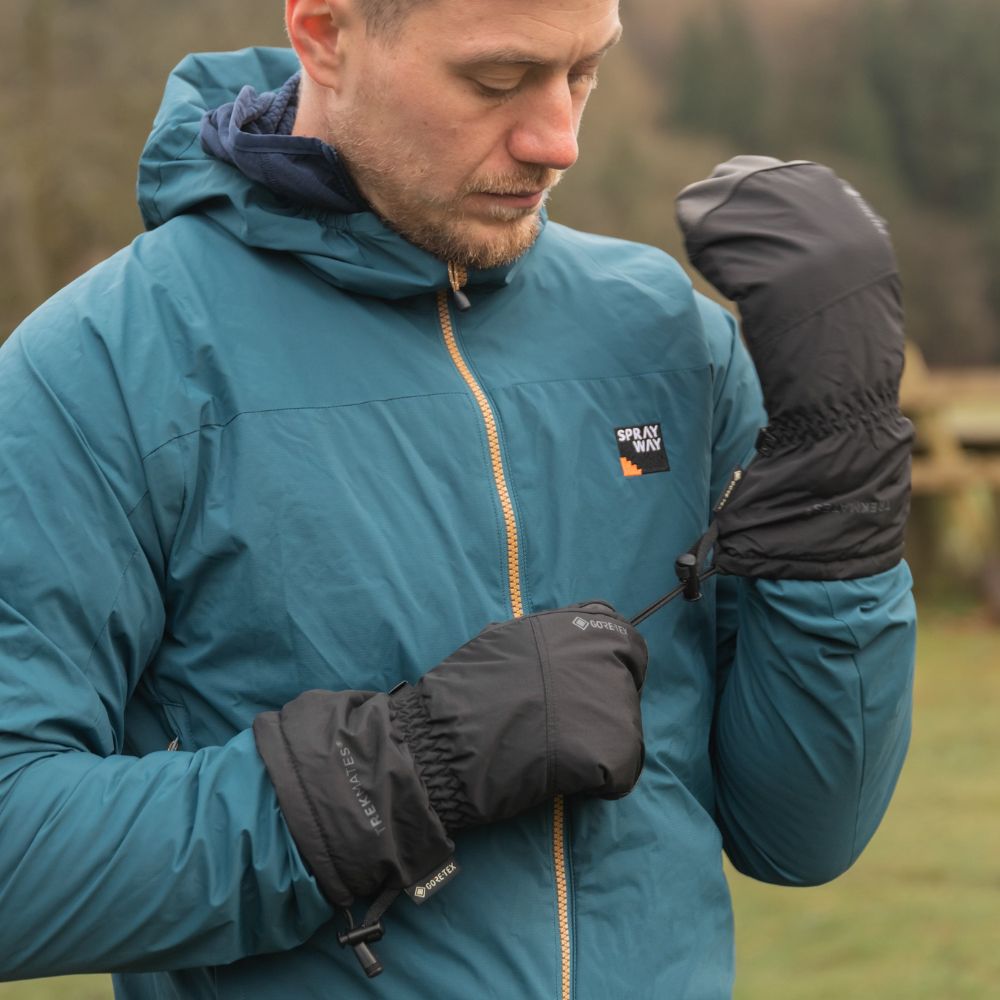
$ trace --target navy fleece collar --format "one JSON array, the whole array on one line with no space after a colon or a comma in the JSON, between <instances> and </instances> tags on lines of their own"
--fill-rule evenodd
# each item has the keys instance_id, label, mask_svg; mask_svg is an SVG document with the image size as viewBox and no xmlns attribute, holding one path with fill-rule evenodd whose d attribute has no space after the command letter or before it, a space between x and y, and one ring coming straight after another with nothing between
<instances>
[{"instance_id":1,"label":"navy fleece collar","mask_svg":"<svg viewBox=\"0 0 1000 1000\"><path fill-rule=\"evenodd\" d=\"M344 214L367 211L368 207L357 189L336 150L318 138L291 135L298 104L300 74L295 74L279 90L260 94L250 86L243 87L235 101L208 112L203 116L200 132L202 147L211 155L235 166L246 176L296 204Z\"/></svg>"}]
</instances>

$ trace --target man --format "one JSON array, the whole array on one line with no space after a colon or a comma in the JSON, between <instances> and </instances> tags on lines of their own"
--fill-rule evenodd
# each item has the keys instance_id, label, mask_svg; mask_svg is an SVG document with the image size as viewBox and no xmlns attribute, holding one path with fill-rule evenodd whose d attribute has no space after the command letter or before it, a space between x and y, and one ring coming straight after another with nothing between
<instances>
[{"instance_id":1,"label":"man","mask_svg":"<svg viewBox=\"0 0 1000 1000\"><path fill-rule=\"evenodd\" d=\"M900 560L909 431L894 405L899 373L895 270L880 222L823 168L743 158L687 194L680 212L695 262L740 305L768 404L728 314L695 295L676 264L654 250L572 232L545 220L544 197L577 156L576 129L603 55L619 36L617 0L287 0L293 54L272 50L187 58L173 75L140 168L140 200L149 233L54 298L25 323L0 353L0 683L5 725L0 741L0 971L7 978L112 969L119 998L728 997L732 979L731 917L720 854L754 877L794 886L828 880L852 864L884 813L908 739L914 623L908 572ZM627 620L670 587L675 557L701 538L687 564L687 596L635 627ZM710 549L722 577L697 582Z\"/></svg>"}]
</instances>

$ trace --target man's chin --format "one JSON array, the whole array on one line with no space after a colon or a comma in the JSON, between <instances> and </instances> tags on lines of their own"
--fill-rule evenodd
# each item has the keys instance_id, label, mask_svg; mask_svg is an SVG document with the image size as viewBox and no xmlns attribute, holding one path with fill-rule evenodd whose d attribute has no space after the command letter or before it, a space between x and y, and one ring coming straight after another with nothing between
<instances>
[{"instance_id":1,"label":"man's chin","mask_svg":"<svg viewBox=\"0 0 1000 1000\"><path fill-rule=\"evenodd\" d=\"M469 211L467 204L463 210L442 208L431 214L375 209L386 224L414 245L449 263L477 269L488 269L510 264L520 258L533 246L541 231L540 209L506 209L500 214L493 205L487 212Z\"/></svg>"},{"instance_id":2,"label":"man's chin","mask_svg":"<svg viewBox=\"0 0 1000 1000\"><path fill-rule=\"evenodd\" d=\"M477 269L488 269L511 264L527 253L537 240L542 228L539 213L535 212L521 213L513 220L491 219L487 222L469 220L449 228L443 239L435 245L424 247L440 258L449 262Z\"/></svg>"}]
</instances>

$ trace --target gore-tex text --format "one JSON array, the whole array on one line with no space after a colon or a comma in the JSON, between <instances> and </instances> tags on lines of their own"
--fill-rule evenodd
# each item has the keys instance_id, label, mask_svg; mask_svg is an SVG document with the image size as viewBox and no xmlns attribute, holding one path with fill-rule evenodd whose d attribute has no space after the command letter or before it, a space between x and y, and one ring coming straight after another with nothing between
<instances>
[{"instance_id":1,"label":"gore-tex text","mask_svg":"<svg viewBox=\"0 0 1000 1000\"><path fill-rule=\"evenodd\" d=\"M589 628L599 630L615 631L625 636L629 635L627 631L622 625L598 619L587 619L579 616L574 618L572 624L583 631Z\"/></svg>"},{"instance_id":2,"label":"gore-tex text","mask_svg":"<svg viewBox=\"0 0 1000 1000\"><path fill-rule=\"evenodd\" d=\"M421 905L453 879L460 869L456 861L452 858L433 874L426 877L414 886L410 887L404 890L417 905Z\"/></svg>"},{"instance_id":3,"label":"gore-tex text","mask_svg":"<svg viewBox=\"0 0 1000 1000\"><path fill-rule=\"evenodd\" d=\"M351 749L340 741L336 741L345 775L352 790L356 800L371 828L377 836L381 836L385 831L385 824L375 805L372 800L362 787L357 764Z\"/></svg>"}]
</instances>

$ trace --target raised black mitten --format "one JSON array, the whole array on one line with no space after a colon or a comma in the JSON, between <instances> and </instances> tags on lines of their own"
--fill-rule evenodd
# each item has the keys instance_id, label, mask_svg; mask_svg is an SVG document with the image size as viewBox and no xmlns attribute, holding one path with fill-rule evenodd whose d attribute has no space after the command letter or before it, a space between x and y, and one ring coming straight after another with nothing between
<instances>
[{"instance_id":1,"label":"raised black mitten","mask_svg":"<svg viewBox=\"0 0 1000 1000\"><path fill-rule=\"evenodd\" d=\"M384 890L410 887L433 872L453 855L452 834L465 828L511 817L558 795L588 794L614 798L626 794L636 783L644 758L639 693L645 674L647 654L644 639L607 604L591 603L491 625L411 686L403 684L390 693L309 691L277 711L257 717L253 731L293 837L330 901L341 907Z\"/></svg>"},{"instance_id":2,"label":"raised black mitten","mask_svg":"<svg viewBox=\"0 0 1000 1000\"><path fill-rule=\"evenodd\" d=\"M678 216L691 263L723 294L739 304L745 341L760 378L769 422L758 438L757 455L745 470L738 470L716 509L716 566L724 572L769 578L844 579L872 575L890 568L900 561L909 502L911 425L899 412L898 395L904 356L904 334L897 264L886 226L855 190L822 165L800 161L787 163L764 157L741 156L718 167L711 178L687 188L678 198Z\"/></svg>"}]
</instances>

